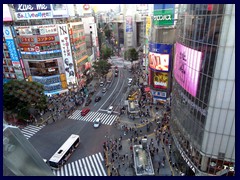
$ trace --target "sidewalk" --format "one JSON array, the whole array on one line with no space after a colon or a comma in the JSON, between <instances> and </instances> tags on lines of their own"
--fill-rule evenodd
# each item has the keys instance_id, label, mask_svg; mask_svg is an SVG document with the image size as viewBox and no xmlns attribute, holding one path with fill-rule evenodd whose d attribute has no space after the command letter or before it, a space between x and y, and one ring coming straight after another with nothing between
<instances>
[{"instance_id":1,"label":"sidewalk","mask_svg":"<svg viewBox=\"0 0 240 180\"><path fill-rule=\"evenodd\" d=\"M119 158L114 160L115 156L116 155L112 155L113 151L115 154L115 150L109 150L105 152L107 157L106 160L107 167L107 171L109 176L114 176L118 175L123 176L135 176L134 161L132 156L132 152L130 147L135 144L139 144L140 141L146 134L147 136L149 146L152 138L152 142L153 140L152 148L156 150L153 156L152 161L155 173L155 176L180 176L172 165L175 161L172 152L169 156L169 148L168 143L164 143L163 139L165 139L165 135L157 136L153 129L157 129L158 124L155 121L155 117L156 111L155 104L151 110L151 117L144 117L143 119L148 121L147 125L146 123L142 124L140 122L142 118L133 120L128 118L128 116L124 114L120 116L120 124L129 127L136 129L133 131L128 131L121 142L122 148L116 151L118 155L119 153ZM136 141L131 143L131 137L138 139ZM120 158L125 156L129 156L123 160L118 160ZM148 132L146 127L150 124L151 121L150 129ZM165 162L163 167L161 164L164 158ZM160 111L160 119L162 119L162 111ZM167 129L166 125L160 128ZM122 129L118 127L119 131L123 131ZM157 140L159 136L161 140ZM134 134L136 130L137 134ZM168 142L172 142L169 139ZM115 173L117 170L118 174Z\"/></svg>"}]
</instances>

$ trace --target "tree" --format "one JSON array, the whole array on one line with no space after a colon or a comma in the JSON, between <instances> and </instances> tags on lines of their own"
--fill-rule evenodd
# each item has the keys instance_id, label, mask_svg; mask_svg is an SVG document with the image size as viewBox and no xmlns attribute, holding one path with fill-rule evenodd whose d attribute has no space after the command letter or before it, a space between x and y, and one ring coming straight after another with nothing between
<instances>
[{"instance_id":1,"label":"tree","mask_svg":"<svg viewBox=\"0 0 240 180\"><path fill-rule=\"evenodd\" d=\"M111 68L112 65L105 60L101 60L93 62L93 68L94 68L96 73L101 77L102 77L108 73Z\"/></svg>"},{"instance_id":2,"label":"tree","mask_svg":"<svg viewBox=\"0 0 240 180\"><path fill-rule=\"evenodd\" d=\"M131 55L129 55L132 60L138 60L138 52L134 49L136 48L131 48L133 49L129 49L129 54Z\"/></svg>"},{"instance_id":3,"label":"tree","mask_svg":"<svg viewBox=\"0 0 240 180\"><path fill-rule=\"evenodd\" d=\"M20 120L24 120L29 118L30 114L29 109L33 107L37 110L42 110L46 108L47 106L47 100L45 95L44 94L44 90L43 85L36 82L28 82L24 80L18 81L20 80L12 80L3 85L3 100L4 104L3 106L5 111L11 112L15 114L17 114L17 118Z\"/></svg>"},{"instance_id":4,"label":"tree","mask_svg":"<svg viewBox=\"0 0 240 180\"><path fill-rule=\"evenodd\" d=\"M102 46L101 53L101 59L106 60L110 57L111 57L112 53L113 53L112 50L113 49L111 49L106 46L104 46L103 48Z\"/></svg>"}]
</instances>

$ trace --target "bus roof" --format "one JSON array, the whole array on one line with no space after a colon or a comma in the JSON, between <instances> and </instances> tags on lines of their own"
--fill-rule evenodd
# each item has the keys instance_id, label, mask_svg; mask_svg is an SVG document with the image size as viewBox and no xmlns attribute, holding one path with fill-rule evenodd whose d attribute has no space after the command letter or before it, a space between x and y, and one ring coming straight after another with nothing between
<instances>
[{"instance_id":1,"label":"bus roof","mask_svg":"<svg viewBox=\"0 0 240 180\"><path fill-rule=\"evenodd\" d=\"M53 162L58 163L60 160L69 149L78 138L80 138L79 135L73 134L65 141L65 142L56 152L49 160L49 161Z\"/></svg>"}]
</instances>

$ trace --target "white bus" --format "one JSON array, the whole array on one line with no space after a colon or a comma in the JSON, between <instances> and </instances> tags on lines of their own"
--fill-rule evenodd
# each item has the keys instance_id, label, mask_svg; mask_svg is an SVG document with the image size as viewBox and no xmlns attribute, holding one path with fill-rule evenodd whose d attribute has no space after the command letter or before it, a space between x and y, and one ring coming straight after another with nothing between
<instances>
[{"instance_id":1,"label":"white bus","mask_svg":"<svg viewBox=\"0 0 240 180\"><path fill-rule=\"evenodd\" d=\"M73 153L80 143L80 136L78 135L72 134L65 142L56 152L49 160L48 162L50 166L54 169L58 169L63 165L64 165L71 155Z\"/></svg>"}]
</instances>

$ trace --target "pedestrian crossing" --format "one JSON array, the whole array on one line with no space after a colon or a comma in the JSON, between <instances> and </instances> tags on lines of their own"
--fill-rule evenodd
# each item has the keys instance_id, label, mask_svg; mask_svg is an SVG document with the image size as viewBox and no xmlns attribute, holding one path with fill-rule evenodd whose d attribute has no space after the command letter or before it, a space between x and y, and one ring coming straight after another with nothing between
<instances>
[{"instance_id":1,"label":"pedestrian crossing","mask_svg":"<svg viewBox=\"0 0 240 180\"><path fill-rule=\"evenodd\" d=\"M95 154L94 154L84 158L78 160L70 163L66 164L58 170L52 170L54 174L54 175L59 176L107 176L106 172L103 166L103 162L104 160L101 153L100 152Z\"/></svg>"},{"instance_id":2,"label":"pedestrian crossing","mask_svg":"<svg viewBox=\"0 0 240 180\"><path fill-rule=\"evenodd\" d=\"M29 139L31 137L44 127L46 125L36 126L30 125L26 127L21 130L21 131L26 138Z\"/></svg>"},{"instance_id":3,"label":"pedestrian crossing","mask_svg":"<svg viewBox=\"0 0 240 180\"><path fill-rule=\"evenodd\" d=\"M118 116L116 115L109 114L96 112L90 112L85 116L81 116L81 112L80 110L76 110L72 115L67 118L71 119L80 120L82 121L93 122L98 118L102 119L101 120L101 123L107 125L112 125L112 123L116 120Z\"/></svg>"}]
</instances>

